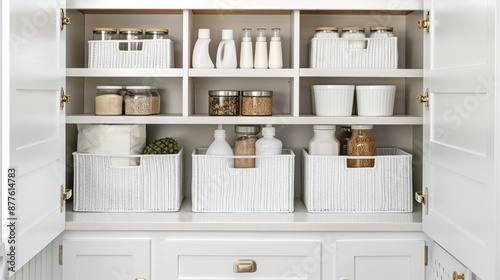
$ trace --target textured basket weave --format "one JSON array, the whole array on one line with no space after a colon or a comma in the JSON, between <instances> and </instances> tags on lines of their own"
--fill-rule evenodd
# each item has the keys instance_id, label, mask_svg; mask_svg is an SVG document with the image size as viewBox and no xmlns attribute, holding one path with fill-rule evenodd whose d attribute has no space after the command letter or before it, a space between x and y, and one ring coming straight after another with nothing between
<instances>
[{"instance_id":1,"label":"textured basket weave","mask_svg":"<svg viewBox=\"0 0 500 280\"><path fill-rule=\"evenodd\" d=\"M156 40L135 40L131 41L123 40L105 40L101 41L93 40L88 41L88 68L174 68L174 48L173 41L169 39L158 39ZM120 43L125 44L129 43L142 45L142 50L119 50Z\"/></svg>"},{"instance_id":2,"label":"textured basket weave","mask_svg":"<svg viewBox=\"0 0 500 280\"><path fill-rule=\"evenodd\" d=\"M398 63L397 36L390 38L373 38L365 39L367 43L366 49L349 49L349 40L340 38L314 38L310 40L309 59L309 68L332 68L355 69L396 69Z\"/></svg>"},{"instance_id":3,"label":"textured basket weave","mask_svg":"<svg viewBox=\"0 0 500 280\"><path fill-rule=\"evenodd\" d=\"M347 159L356 157L340 156L310 156L304 148L303 153L303 184L304 188L303 199L308 212L411 212L413 208L412 199L412 155L395 148L382 148L377 150L377 156L364 158L375 158L375 166L371 168L347 168Z\"/></svg>"},{"instance_id":4,"label":"textured basket weave","mask_svg":"<svg viewBox=\"0 0 500 280\"><path fill-rule=\"evenodd\" d=\"M294 153L290 150L283 150L283 155L269 156L248 156L243 158L256 158L256 168L233 168L228 165L237 157L206 155L206 149L200 149L193 150L192 159L192 211L197 212L293 212L294 208L293 200L294 186Z\"/></svg>"},{"instance_id":5,"label":"textured basket weave","mask_svg":"<svg viewBox=\"0 0 500 280\"><path fill-rule=\"evenodd\" d=\"M178 211L183 198L182 187L182 149L178 154L166 155L148 155L128 156L132 159L139 159L139 166L113 166L111 161L114 156L77 153L73 153L74 161L74 211L117 212L145 212L168 211Z\"/></svg>"}]
</instances>

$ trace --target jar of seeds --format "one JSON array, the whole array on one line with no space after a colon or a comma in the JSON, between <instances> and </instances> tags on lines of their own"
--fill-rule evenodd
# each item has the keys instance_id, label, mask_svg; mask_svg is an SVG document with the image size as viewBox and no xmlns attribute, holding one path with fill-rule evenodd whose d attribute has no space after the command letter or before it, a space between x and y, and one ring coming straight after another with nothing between
<instances>
[{"instance_id":1,"label":"jar of seeds","mask_svg":"<svg viewBox=\"0 0 500 280\"><path fill-rule=\"evenodd\" d=\"M258 90L251 91L242 91L241 114L245 116L272 116L272 97L273 93L272 91Z\"/></svg>"},{"instance_id":2,"label":"jar of seeds","mask_svg":"<svg viewBox=\"0 0 500 280\"><path fill-rule=\"evenodd\" d=\"M373 125L351 125L351 137L348 142L348 156L376 156L376 143L372 137L372 133ZM363 167L374 167L375 159L354 159L350 158L352 159L347 159L347 166L356 168Z\"/></svg>"},{"instance_id":3,"label":"jar of seeds","mask_svg":"<svg viewBox=\"0 0 500 280\"><path fill-rule=\"evenodd\" d=\"M158 89L158 87L150 87L150 92L152 96L152 114L160 114L160 95Z\"/></svg>"},{"instance_id":4,"label":"jar of seeds","mask_svg":"<svg viewBox=\"0 0 500 280\"><path fill-rule=\"evenodd\" d=\"M146 86L126 86L126 94L124 99L125 107L125 115L151 115L152 111L152 96L150 92L150 87Z\"/></svg>"},{"instance_id":5,"label":"jar of seeds","mask_svg":"<svg viewBox=\"0 0 500 280\"><path fill-rule=\"evenodd\" d=\"M260 131L260 125L236 125L235 130L236 136L234 146L234 156L256 156L256 149L255 144L258 139L257 135ZM255 168L255 158L235 158L234 163L234 168Z\"/></svg>"},{"instance_id":6,"label":"jar of seeds","mask_svg":"<svg viewBox=\"0 0 500 280\"><path fill-rule=\"evenodd\" d=\"M238 116L240 112L239 106L240 96L240 92L236 90L209 90L209 100L208 111L210 116Z\"/></svg>"},{"instance_id":7,"label":"jar of seeds","mask_svg":"<svg viewBox=\"0 0 500 280\"><path fill-rule=\"evenodd\" d=\"M96 89L97 91L95 99L95 115L122 115L123 99L121 94L122 86L97 86Z\"/></svg>"}]
</instances>

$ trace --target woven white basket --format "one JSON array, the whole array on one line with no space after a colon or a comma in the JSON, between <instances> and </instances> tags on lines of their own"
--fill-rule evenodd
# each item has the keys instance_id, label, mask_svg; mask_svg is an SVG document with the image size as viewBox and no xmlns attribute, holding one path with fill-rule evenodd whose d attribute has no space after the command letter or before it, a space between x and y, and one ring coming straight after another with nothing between
<instances>
[{"instance_id":1,"label":"woven white basket","mask_svg":"<svg viewBox=\"0 0 500 280\"><path fill-rule=\"evenodd\" d=\"M100 41L96 40L88 40L88 68L174 68L174 45L172 40L168 39L160 39L154 40L151 39L147 40L104 40ZM120 43L127 45L128 43L142 46L141 50L120 50Z\"/></svg>"},{"instance_id":2,"label":"woven white basket","mask_svg":"<svg viewBox=\"0 0 500 280\"><path fill-rule=\"evenodd\" d=\"M295 156L292 150L283 150L283 155L267 156L241 156L235 157L206 155L206 149L198 148L193 151L192 158L192 211L197 212L294 212L294 160ZM256 158L256 168L233 168L229 165L235 158Z\"/></svg>"},{"instance_id":3,"label":"woven white basket","mask_svg":"<svg viewBox=\"0 0 500 280\"><path fill-rule=\"evenodd\" d=\"M340 38L314 38L310 40L309 59L309 68L332 68L355 69L396 69L398 62L397 37L390 38L367 38L366 49L349 49L349 40Z\"/></svg>"},{"instance_id":4,"label":"woven white basket","mask_svg":"<svg viewBox=\"0 0 500 280\"><path fill-rule=\"evenodd\" d=\"M308 212L412 212L413 208L412 199L412 155L396 148L378 148L376 157L362 157L375 159L375 166L371 168L347 168L347 159L357 157L341 156L310 156L304 148L303 152L303 184L304 188L303 199Z\"/></svg>"},{"instance_id":5,"label":"woven white basket","mask_svg":"<svg viewBox=\"0 0 500 280\"><path fill-rule=\"evenodd\" d=\"M73 153L74 161L74 172L73 203L74 211L117 212L146 212L169 211L178 211L183 198L182 185L182 149L179 153L170 155L152 155L118 156L139 159L139 166L113 166L112 161L116 156L79 153Z\"/></svg>"}]
</instances>

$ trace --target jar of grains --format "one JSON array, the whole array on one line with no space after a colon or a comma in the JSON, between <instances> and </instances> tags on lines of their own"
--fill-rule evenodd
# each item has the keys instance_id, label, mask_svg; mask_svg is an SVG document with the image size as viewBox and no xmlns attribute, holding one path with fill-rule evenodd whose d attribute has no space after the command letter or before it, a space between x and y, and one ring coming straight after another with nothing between
<instances>
[{"instance_id":1,"label":"jar of grains","mask_svg":"<svg viewBox=\"0 0 500 280\"><path fill-rule=\"evenodd\" d=\"M150 92L150 87L146 86L127 86L126 89L127 91L124 99L125 107L125 115L150 115L152 111L152 96Z\"/></svg>"},{"instance_id":2,"label":"jar of grains","mask_svg":"<svg viewBox=\"0 0 500 280\"><path fill-rule=\"evenodd\" d=\"M351 137L348 142L348 156L376 156L376 143L372 137L372 133L373 125L351 125ZM374 167L375 159L347 159L347 167Z\"/></svg>"},{"instance_id":3,"label":"jar of grains","mask_svg":"<svg viewBox=\"0 0 500 280\"><path fill-rule=\"evenodd\" d=\"M115 40L116 38L117 30L116 28L102 27L96 27L98 28L93 28L93 40Z\"/></svg>"},{"instance_id":4,"label":"jar of grains","mask_svg":"<svg viewBox=\"0 0 500 280\"><path fill-rule=\"evenodd\" d=\"M366 37L365 33L365 28L363 27L345 27L342 29L342 33L341 38L348 39L349 41L348 43L349 49L362 49L366 48L366 41L364 40Z\"/></svg>"},{"instance_id":5,"label":"jar of grains","mask_svg":"<svg viewBox=\"0 0 500 280\"><path fill-rule=\"evenodd\" d=\"M258 90L248 90L246 91L242 91L241 104L241 114L245 116L272 116L272 97L273 93L272 91Z\"/></svg>"},{"instance_id":6,"label":"jar of grains","mask_svg":"<svg viewBox=\"0 0 500 280\"><path fill-rule=\"evenodd\" d=\"M168 29L156 28L148 28L146 29L145 30L145 38L148 39L168 39L168 35L169 31Z\"/></svg>"},{"instance_id":7,"label":"jar of grains","mask_svg":"<svg viewBox=\"0 0 500 280\"><path fill-rule=\"evenodd\" d=\"M339 38L338 28L336 27L318 27L315 29L315 33L314 38Z\"/></svg>"},{"instance_id":8,"label":"jar of grains","mask_svg":"<svg viewBox=\"0 0 500 280\"><path fill-rule=\"evenodd\" d=\"M122 28L119 30L120 36L120 40L126 40L130 41L143 39L142 38L143 30L138 28ZM120 43L119 48L121 50L142 50L142 43L138 42L123 42L125 43Z\"/></svg>"},{"instance_id":9,"label":"jar of grains","mask_svg":"<svg viewBox=\"0 0 500 280\"><path fill-rule=\"evenodd\" d=\"M123 103L123 99L121 94L122 86L96 86L95 109L95 115L122 115Z\"/></svg>"},{"instance_id":10,"label":"jar of grains","mask_svg":"<svg viewBox=\"0 0 500 280\"><path fill-rule=\"evenodd\" d=\"M370 30L370 38L389 38L394 37L393 31L393 27L381 26L377 26L379 27L371 27Z\"/></svg>"},{"instance_id":11,"label":"jar of grains","mask_svg":"<svg viewBox=\"0 0 500 280\"><path fill-rule=\"evenodd\" d=\"M240 92L236 90L209 90L209 102L208 107L209 105L208 111L210 116L236 116L240 114L239 106L240 96Z\"/></svg>"},{"instance_id":12,"label":"jar of grains","mask_svg":"<svg viewBox=\"0 0 500 280\"><path fill-rule=\"evenodd\" d=\"M255 156L256 154L255 144L258 139L257 135L260 131L260 125L236 125L235 130L236 136L234 146L234 156ZM255 168L255 158L235 158L234 163L234 168Z\"/></svg>"},{"instance_id":13,"label":"jar of grains","mask_svg":"<svg viewBox=\"0 0 500 280\"><path fill-rule=\"evenodd\" d=\"M159 114L160 112L160 95L158 89L158 87L150 87L150 92L152 96L152 114Z\"/></svg>"}]
</instances>

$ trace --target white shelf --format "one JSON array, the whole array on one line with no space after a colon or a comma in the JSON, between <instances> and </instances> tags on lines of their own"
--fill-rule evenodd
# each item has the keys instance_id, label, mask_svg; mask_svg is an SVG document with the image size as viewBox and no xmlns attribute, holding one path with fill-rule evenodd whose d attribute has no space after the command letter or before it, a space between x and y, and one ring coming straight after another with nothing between
<instances>
[{"instance_id":1,"label":"white shelf","mask_svg":"<svg viewBox=\"0 0 500 280\"><path fill-rule=\"evenodd\" d=\"M300 68L300 77L376 77L399 78L423 78L423 69L341 69L319 68Z\"/></svg>"},{"instance_id":2,"label":"white shelf","mask_svg":"<svg viewBox=\"0 0 500 280\"><path fill-rule=\"evenodd\" d=\"M181 68L163 69L142 69L129 68L125 69L117 68L91 68L93 69L85 68L67 68L66 71L66 76L69 77L178 77L182 77L183 72Z\"/></svg>"},{"instance_id":3,"label":"white shelf","mask_svg":"<svg viewBox=\"0 0 500 280\"><path fill-rule=\"evenodd\" d=\"M416 207L414 213L331 213L327 214L315 213L308 213L301 199L295 199L295 211L291 213L192 213L191 199L185 199L179 212L163 213L94 213L66 211L66 230L105 230L160 231L291 231L381 231L422 231L422 215L420 207ZM67 204L68 209L72 209L72 204Z\"/></svg>"},{"instance_id":4,"label":"white shelf","mask_svg":"<svg viewBox=\"0 0 500 280\"><path fill-rule=\"evenodd\" d=\"M422 125L423 122L422 117L407 115L396 115L388 117L362 117L358 116L340 117L327 117L317 116L310 114L304 114L298 117L294 117L289 114L278 114L271 116L236 116L232 117L216 116L209 116L205 114L197 114L190 116L182 116L179 114L164 114L148 116L97 116L93 114L83 114L79 115L70 115L66 117L66 124L90 124L94 123L111 124L139 124L143 123L150 124L263 124L272 124L276 125L283 124L308 125L330 123L341 125L362 124L385 125Z\"/></svg>"},{"instance_id":5,"label":"white shelf","mask_svg":"<svg viewBox=\"0 0 500 280\"><path fill-rule=\"evenodd\" d=\"M189 76L192 77L247 77L270 78L289 78L294 77L295 73L294 69L189 69Z\"/></svg>"}]
</instances>

